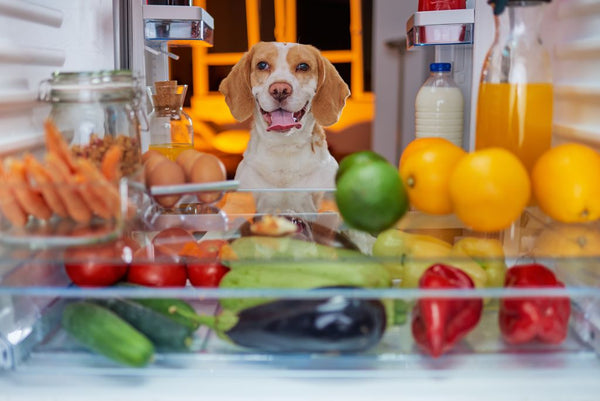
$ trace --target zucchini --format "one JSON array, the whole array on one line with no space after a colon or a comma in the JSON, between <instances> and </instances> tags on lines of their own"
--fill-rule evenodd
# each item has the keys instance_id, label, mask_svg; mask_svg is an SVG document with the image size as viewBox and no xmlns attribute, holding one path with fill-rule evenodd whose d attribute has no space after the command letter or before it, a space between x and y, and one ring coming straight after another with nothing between
<instances>
[{"instance_id":1,"label":"zucchini","mask_svg":"<svg viewBox=\"0 0 600 401\"><path fill-rule=\"evenodd\" d=\"M154 347L149 339L116 314L108 309L90 302L78 301L65 306L62 316L62 328L84 346L119 363L135 367L143 367L152 361L154 354Z\"/></svg>"},{"instance_id":2,"label":"zucchini","mask_svg":"<svg viewBox=\"0 0 600 401\"><path fill-rule=\"evenodd\" d=\"M126 299L110 298L112 299L99 300L95 302L110 309L150 339L157 348L163 350L186 350L190 348L193 340L192 335L199 325L195 322L191 323L191 319L184 319L178 315L169 312L170 308L185 308L181 303L191 308L188 304L182 301L167 299ZM192 313L196 314L192 307Z\"/></svg>"}]
</instances>

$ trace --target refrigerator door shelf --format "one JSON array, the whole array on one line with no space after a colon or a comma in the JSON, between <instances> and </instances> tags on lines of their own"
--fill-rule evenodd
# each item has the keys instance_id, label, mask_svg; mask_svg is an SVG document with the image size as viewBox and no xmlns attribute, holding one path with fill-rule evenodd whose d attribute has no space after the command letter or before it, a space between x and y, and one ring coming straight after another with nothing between
<instances>
[{"instance_id":1,"label":"refrigerator door shelf","mask_svg":"<svg viewBox=\"0 0 600 401\"><path fill-rule=\"evenodd\" d=\"M460 10L435 11L417 12L410 17L406 24L407 38L407 48L411 49L416 46L439 45L464 44L473 44L474 9L462 9Z\"/></svg>"},{"instance_id":2,"label":"refrigerator door shelf","mask_svg":"<svg viewBox=\"0 0 600 401\"><path fill-rule=\"evenodd\" d=\"M144 5L143 12L145 39L151 41L192 40L204 41L208 45L213 45L214 37L214 19L206 11L199 7L160 6L150 5Z\"/></svg>"}]
</instances>

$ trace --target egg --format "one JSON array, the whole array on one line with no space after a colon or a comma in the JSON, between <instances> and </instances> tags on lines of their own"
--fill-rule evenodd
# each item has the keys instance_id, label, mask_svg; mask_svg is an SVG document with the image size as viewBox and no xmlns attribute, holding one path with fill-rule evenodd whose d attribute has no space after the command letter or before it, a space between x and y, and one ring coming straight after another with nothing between
<instances>
[{"instance_id":1,"label":"egg","mask_svg":"<svg viewBox=\"0 0 600 401\"><path fill-rule=\"evenodd\" d=\"M185 174L188 181L190 180L190 175L191 169L196 160L204 153L198 151L194 149L187 149L179 154L177 158L176 157L176 161L183 169Z\"/></svg>"},{"instance_id":2,"label":"egg","mask_svg":"<svg viewBox=\"0 0 600 401\"><path fill-rule=\"evenodd\" d=\"M178 185L186 183L185 176L182 168L177 163L166 158L164 158L157 163L147 174L147 185L150 187L155 186ZM163 207L170 208L174 206L182 195L176 195L167 195L155 196L155 200Z\"/></svg>"},{"instance_id":3,"label":"egg","mask_svg":"<svg viewBox=\"0 0 600 401\"><path fill-rule=\"evenodd\" d=\"M144 173L144 178L146 186L150 187L149 177L157 165L167 159L167 157L163 155L158 152L154 152L155 154L149 155L143 165Z\"/></svg>"},{"instance_id":4,"label":"egg","mask_svg":"<svg viewBox=\"0 0 600 401\"><path fill-rule=\"evenodd\" d=\"M159 152L151 149L147 151L142 154L142 163L146 163L146 161L152 157L159 155L163 155Z\"/></svg>"},{"instance_id":5,"label":"egg","mask_svg":"<svg viewBox=\"0 0 600 401\"><path fill-rule=\"evenodd\" d=\"M196 160L191 167L189 177L189 182L196 183L205 183L222 181L226 180L226 169L224 163L217 157L211 154L203 153ZM197 196L200 201L207 203L213 202L219 199L221 195L220 191L216 192L203 192L197 193Z\"/></svg>"}]
</instances>

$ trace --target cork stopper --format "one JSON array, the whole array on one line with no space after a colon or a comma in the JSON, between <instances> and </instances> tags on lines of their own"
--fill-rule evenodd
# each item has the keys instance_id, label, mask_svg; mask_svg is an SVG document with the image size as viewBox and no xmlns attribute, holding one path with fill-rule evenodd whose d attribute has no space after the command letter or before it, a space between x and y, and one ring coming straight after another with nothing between
<instances>
[{"instance_id":1,"label":"cork stopper","mask_svg":"<svg viewBox=\"0 0 600 401\"><path fill-rule=\"evenodd\" d=\"M154 83L156 94L152 95L153 104L157 108L161 108L178 109L182 107L187 89L187 85L178 85L177 81L171 80L173 81L159 81Z\"/></svg>"}]
</instances>

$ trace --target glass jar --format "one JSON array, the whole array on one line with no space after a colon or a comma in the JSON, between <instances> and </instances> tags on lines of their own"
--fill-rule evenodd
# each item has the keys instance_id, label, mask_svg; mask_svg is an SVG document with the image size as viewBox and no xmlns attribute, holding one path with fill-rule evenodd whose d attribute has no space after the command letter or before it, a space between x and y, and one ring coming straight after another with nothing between
<instances>
[{"instance_id":1,"label":"glass jar","mask_svg":"<svg viewBox=\"0 0 600 401\"><path fill-rule=\"evenodd\" d=\"M508 0L504 9L495 11L495 39L485 59L480 82L477 115L475 148L502 147L516 154L530 172L539 156L551 146L553 102L553 92L551 63L549 53L543 45L539 31L543 15L543 7L551 0Z\"/></svg>"},{"instance_id":2,"label":"glass jar","mask_svg":"<svg viewBox=\"0 0 600 401\"><path fill-rule=\"evenodd\" d=\"M141 127L140 120L144 118L140 111L141 90L138 81L130 71L117 70L113 71L83 72L58 72L53 74L50 79L43 81L40 87L40 99L51 103L52 107L49 117L61 133L75 155L85 157L99 165L105 153L112 144L120 144L123 150L120 167L122 176L136 180L141 179Z\"/></svg>"},{"instance_id":3,"label":"glass jar","mask_svg":"<svg viewBox=\"0 0 600 401\"><path fill-rule=\"evenodd\" d=\"M187 89L187 85L177 85L176 81L164 81L155 83L154 87L147 88L149 98L152 106L152 110L149 116L149 123L150 141L147 149L157 151L163 154L175 162L178 155L185 150L194 148L193 140L194 136L192 124L192 120L188 114L183 111L183 105Z\"/></svg>"}]
</instances>

